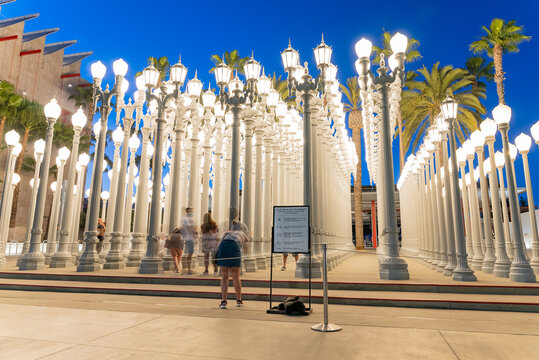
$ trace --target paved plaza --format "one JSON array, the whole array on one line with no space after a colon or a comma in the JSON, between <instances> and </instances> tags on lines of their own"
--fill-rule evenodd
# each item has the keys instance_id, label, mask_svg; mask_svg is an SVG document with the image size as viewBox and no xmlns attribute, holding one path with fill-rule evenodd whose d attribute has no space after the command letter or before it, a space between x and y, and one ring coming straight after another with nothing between
<instances>
[{"instance_id":1,"label":"paved plaza","mask_svg":"<svg viewBox=\"0 0 539 360\"><path fill-rule=\"evenodd\" d=\"M344 328L340 333L318 333L309 328L322 320L322 305L314 305L314 312L308 317L292 317L266 314L267 302L246 302L244 308L219 309L217 300L155 297L34 292L0 291L0 352L2 359L237 359L285 359L295 357L306 359L520 359L539 359L539 314L499 312L417 309L347 306L330 306L330 320Z\"/></svg>"}]
</instances>

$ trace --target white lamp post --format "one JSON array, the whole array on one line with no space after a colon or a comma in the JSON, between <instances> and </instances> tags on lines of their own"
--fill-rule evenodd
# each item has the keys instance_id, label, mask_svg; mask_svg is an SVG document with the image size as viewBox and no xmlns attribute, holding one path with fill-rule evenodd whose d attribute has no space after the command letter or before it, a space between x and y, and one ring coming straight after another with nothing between
<instances>
[{"instance_id":1,"label":"white lamp post","mask_svg":"<svg viewBox=\"0 0 539 360\"><path fill-rule=\"evenodd\" d=\"M539 239L537 225L531 180L528 159L528 153L531 146L531 139L528 135L521 133L515 140L516 145L523 158L523 162L525 177L530 221L532 236L532 257L530 261L530 264L535 273L539 272Z\"/></svg>"},{"instance_id":2,"label":"white lamp post","mask_svg":"<svg viewBox=\"0 0 539 360\"><path fill-rule=\"evenodd\" d=\"M100 197L101 197L102 205L102 217L105 218L107 217L108 209L108 203L110 196L110 192L108 191L102 191Z\"/></svg>"},{"instance_id":3,"label":"white lamp post","mask_svg":"<svg viewBox=\"0 0 539 360\"><path fill-rule=\"evenodd\" d=\"M138 171L137 167L135 163L135 158L136 152L140 145L140 140L136 134L133 134L129 140L129 148L130 154L128 175L127 198L126 196L124 215L124 226L123 230L124 234L124 243L122 247L122 251L125 259L127 259L130 251L129 247L129 243L131 231L131 227L133 204L132 197L133 199L133 192L134 178Z\"/></svg>"},{"instance_id":4,"label":"white lamp post","mask_svg":"<svg viewBox=\"0 0 539 360\"><path fill-rule=\"evenodd\" d=\"M0 233L0 265L5 261L5 249L7 242L10 221L14 187L13 186L14 180L18 175L14 172L15 168L16 160L22 149L22 145L18 142L19 134L12 130L6 134L6 142L10 150L7 158L5 171L6 177L5 175L4 189L2 195L2 202L0 208L0 228L6 229ZM18 141L14 143L16 139Z\"/></svg>"},{"instance_id":5,"label":"white lamp post","mask_svg":"<svg viewBox=\"0 0 539 360\"><path fill-rule=\"evenodd\" d=\"M98 109L101 117L100 124L100 130L94 155L94 161L91 192L89 202L89 208L87 212L88 224L88 229L85 233L84 237L85 247L77 268L77 272L96 271L100 270L99 257L96 250L98 239L97 227L99 210L99 199L102 182L102 172L98 170L103 167L107 125L109 115L111 111L111 104L112 98L116 96L117 100L122 96L122 83L127 72L128 66L123 60L119 59L113 65L115 76L115 85L111 91L107 88L103 91L101 88L102 79L106 71L106 67L100 62L93 63L91 68L93 78L94 104L95 108L100 101Z\"/></svg>"},{"instance_id":6,"label":"white lamp post","mask_svg":"<svg viewBox=\"0 0 539 360\"><path fill-rule=\"evenodd\" d=\"M472 270L468 266L466 250L465 237L462 221L463 217L462 213L460 192L458 186L457 158L456 151L456 144L455 129L458 110L458 103L452 97L448 97L442 104L441 109L444 117L449 124L450 148L451 158L450 168L454 170L451 173L451 194L446 193L446 198L451 198L454 217L456 244L457 242L457 266L453 272L453 279L460 281L476 281L477 279Z\"/></svg>"},{"instance_id":7,"label":"white lamp post","mask_svg":"<svg viewBox=\"0 0 539 360\"><path fill-rule=\"evenodd\" d=\"M87 121L87 118L81 108L72 116L72 123L74 131L73 144L71 152L71 158L70 162L67 189L67 201L65 207L65 215L62 222L58 249L51 258L50 267L55 268L64 268L72 264L72 259L69 246L74 236L71 232L71 230L74 215L77 214L75 210L75 200L73 196L71 196L75 185L76 169L76 163L78 159L78 153L80 134Z\"/></svg>"},{"instance_id":8,"label":"white lamp post","mask_svg":"<svg viewBox=\"0 0 539 360\"><path fill-rule=\"evenodd\" d=\"M539 145L539 121L538 121L531 127L530 131L537 145Z\"/></svg>"},{"instance_id":9,"label":"white lamp post","mask_svg":"<svg viewBox=\"0 0 539 360\"><path fill-rule=\"evenodd\" d=\"M502 204L503 222L505 241L505 247L507 252L510 259L513 259L514 255L514 251L513 240L509 228L509 212L507 204L507 199L505 183L503 171L505 164L504 156L502 152L497 151L494 155L495 155L495 163L498 173L500 193L501 202ZM507 277L509 276L509 272L510 264L507 268Z\"/></svg>"},{"instance_id":10,"label":"white lamp post","mask_svg":"<svg viewBox=\"0 0 539 360\"><path fill-rule=\"evenodd\" d=\"M29 252L22 257L19 267L20 270L38 270L44 268L45 258L40 249L44 210L45 204L46 193L48 185L48 174L50 166L50 160L54 127L54 124L61 113L61 108L57 103L56 99L52 99L44 108L45 115L48 123L45 148L44 153L42 166L40 172L40 178L36 206L32 228L32 233Z\"/></svg>"},{"instance_id":11,"label":"white lamp post","mask_svg":"<svg viewBox=\"0 0 539 360\"><path fill-rule=\"evenodd\" d=\"M90 161L89 155L85 153L81 153L79 157L77 169L78 174L77 179L77 191L74 211L82 212L82 207L83 203L86 174L87 167ZM70 243L71 248L70 251L73 262L75 264L79 253L79 238L80 216L76 216L73 218L71 244Z\"/></svg>"},{"instance_id":12,"label":"white lamp post","mask_svg":"<svg viewBox=\"0 0 539 360\"><path fill-rule=\"evenodd\" d=\"M523 282L535 282L535 275L526 258L524 251L523 234L522 236L520 214L518 203L515 178L512 169L512 163L509 152L508 132L509 128L509 123L511 116L511 108L505 104L500 104L494 108L492 113L495 120L502 135L505 165L509 192L509 200L512 217L512 224L514 244L514 257L510 269L509 278L514 281Z\"/></svg>"},{"instance_id":13,"label":"white lamp post","mask_svg":"<svg viewBox=\"0 0 539 360\"><path fill-rule=\"evenodd\" d=\"M8 154L6 162L6 168L5 168L3 184L2 195L0 202L0 217L3 217L5 212L4 208L7 201L7 195L9 191L10 185L10 177L12 176L11 163L13 155L13 151L15 147L15 145L19 143L20 135L16 131L12 130L5 134L5 140L8 147Z\"/></svg>"}]
</instances>

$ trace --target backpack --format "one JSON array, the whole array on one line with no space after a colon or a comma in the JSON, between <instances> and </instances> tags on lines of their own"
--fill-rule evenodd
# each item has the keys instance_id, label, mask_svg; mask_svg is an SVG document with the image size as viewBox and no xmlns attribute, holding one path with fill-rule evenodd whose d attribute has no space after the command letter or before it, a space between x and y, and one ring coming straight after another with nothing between
<instances>
[{"instance_id":1,"label":"backpack","mask_svg":"<svg viewBox=\"0 0 539 360\"><path fill-rule=\"evenodd\" d=\"M304 315L306 312L306 308L303 302L299 300L299 296L295 296L293 297L287 298L284 302L278 305L278 310L282 310L283 312L284 310L287 315Z\"/></svg>"}]
</instances>

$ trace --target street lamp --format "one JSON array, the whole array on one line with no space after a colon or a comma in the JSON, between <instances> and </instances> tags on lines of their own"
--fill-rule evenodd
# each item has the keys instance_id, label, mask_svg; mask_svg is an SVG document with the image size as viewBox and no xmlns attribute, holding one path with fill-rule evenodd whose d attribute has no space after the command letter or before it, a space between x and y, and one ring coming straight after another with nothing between
<instances>
[{"instance_id":1,"label":"street lamp","mask_svg":"<svg viewBox=\"0 0 539 360\"><path fill-rule=\"evenodd\" d=\"M38 270L44 268L45 258L40 249L43 219L48 181L48 176L50 165L50 160L54 128L54 124L61 113L61 108L54 97L44 108L45 115L47 119L48 125L46 135L45 146L42 165L40 172L40 178L37 196L36 207L33 219L30 245L30 249L22 258L19 266L19 270Z\"/></svg>"},{"instance_id":2,"label":"street lamp","mask_svg":"<svg viewBox=\"0 0 539 360\"><path fill-rule=\"evenodd\" d=\"M450 148L450 153L451 163L447 166L454 170L451 173L451 193L446 192L446 199L451 198L454 217L455 231L457 246L457 266L453 271L453 279L459 281L476 281L477 279L473 271L469 268L467 260L465 237L462 221L463 217L461 205L461 199L458 184L458 178L455 129L458 110L458 103L449 95L441 106L441 110L444 117L448 123Z\"/></svg>"},{"instance_id":3,"label":"street lamp","mask_svg":"<svg viewBox=\"0 0 539 360\"><path fill-rule=\"evenodd\" d=\"M102 172L98 170L103 167L107 125L109 116L112 109L112 98L116 96L116 110L119 111L119 105L122 101L118 99L122 96L122 84L128 68L127 64L121 59L114 61L113 68L115 75L115 84L110 91L108 87L104 90L101 89L101 83L107 68L99 61L91 65L91 70L93 78L93 87L94 101L93 106L100 114L100 129L94 154L94 161L92 179L92 185L87 214L88 218L88 229L85 233L84 238L85 245L83 253L79 260L79 264L77 268L78 272L96 271L100 270L99 257L96 250L98 239L97 225L99 214L99 197L102 184Z\"/></svg>"},{"instance_id":4,"label":"street lamp","mask_svg":"<svg viewBox=\"0 0 539 360\"><path fill-rule=\"evenodd\" d=\"M512 216L512 226L514 243L514 257L510 268L509 277L511 280L521 282L535 282L535 275L526 258L524 251L523 235L521 229L520 209L518 204L515 178L512 169L513 164L509 152L509 146L508 137L509 123L511 116L511 108L504 104L499 104L493 109L492 114L497 124L502 137L504 157L509 194L509 203Z\"/></svg>"},{"instance_id":5,"label":"street lamp","mask_svg":"<svg viewBox=\"0 0 539 360\"><path fill-rule=\"evenodd\" d=\"M405 50L407 46L407 37L397 32L393 37L390 42L394 54L399 65L388 75L389 70L385 65L384 55L382 55L378 72L379 76L375 78L370 68L370 62L369 58L372 50L372 43L368 40L363 38L356 45L356 52L359 59L356 67L359 71L360 93L361 99L366 103L374 87L381 95L380 111L382 116L380 120L382 124L377 124L378 128L379 149L377 156L374 160L380 167L380 174L385 176L377 182L377 186L384 200L383 208L384 212L385 228L381 232L381 236L386 236L386 256L380 261L380 275L381 279L396 280L409 279L408 267L406 261L399 256L398 243L398 232L395 199L393 161L392 162L391 131L390 121L391 123L390 106L395 106L395 103L390 104L390 90L397 91L396 98L400 98L400 90L405 77L404 68ZM374 134L367 134L365 130L365 136L374 136Z\"/></svg>"},{"instance_id":6,"label":"street lamp","mask_svg":"<svg viewBox=\"0 0 539 360\"><path fill-rule=\"evenodd\" d=\"M152 90L157 87L160 74L158 70L151 65L144 70L143 74L146 87L146 100L148 104L155 101L157 105L157 116L156 121L157 125L154 137L155 150L153 159L152 178L156 185L152 190L152 199L150 211L150 215L149 228L147 238L147 250L145 255L140 264L139 273L148 274L162 272L162 261L158 254L160 223L160 216L162 209L160 201L160 195L163 169L161 165L162 161L164 140L163 137L165 130L166 121L165 112L168 103L174 100L179 100L180 94L180 88L183 84L188 70L180 62L171 68L170 77L170 81L175 89L168 94L166 83L162 82L160 88L160 92L152 93Z\"/></svg>"},{"instance_id":7,"label":"street lamp","mask_svg":"<svg viewBox=\"0 0 539 360\"><path fill-rule=\"evenodd\" d=\"M78 214L75 210L75 198L71 194L75 185L76 169L76 163L78 159L78 153L80 133L88 120L81 107L72 117L72 123L74 131L73 142L69 167L69 171L67 189L67 201L65 207L65 215L62 220L60 236L58 249L51 258L50 267L55 268L64 268L72 264L72 258L69 246L75 235L71 233L72 227L72 223L74 218L74 214Z\"/></svg>"},{"instance_id":8,"label":"street lamp","mask_svg":"<svg viewBox=\"0 0 539 360\"><path fill-rule=\"evenodd\" d=\"M530 221L532 236L532 257L530 261L530 265L535 272L539 272L539 239L536 218L530 173L528 159L528 153L531 146L532 139L528 135L521 133L515 140L516 145L523 158L523 162L525 177L529 212L530 216Z\"/></svg>"},{"instance_id":9,"label":"street lamp","mask_svg":"<svg viewBox=\"0 0 539 360\"><path fill-rule=\"evenodd\" d=\"M539 121L532 126L530 130L533 137L537 145L539 145Z\"/></svg>"},{"instance_id":10,"label":"street lamp","mask_svg":"<svg viewBox=\"0 0 539 360\"><path fill-rule=\"evenodd\" d=\"M13 151L15 147L19 142L20 136L15 130L11 130L5 134L5 140L8 147L8 153L4 175L2 194L2 197L0 201L0 219L4 216L7 197L11 183L10 179L12 175L11 164L12 163Z\"/></svg>"}]
</instances>

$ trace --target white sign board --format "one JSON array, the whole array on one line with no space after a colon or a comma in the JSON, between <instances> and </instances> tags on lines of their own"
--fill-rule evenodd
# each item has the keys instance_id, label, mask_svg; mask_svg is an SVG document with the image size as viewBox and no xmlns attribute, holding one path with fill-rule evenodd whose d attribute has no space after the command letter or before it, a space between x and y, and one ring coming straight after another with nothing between
<instances>
[{"instance_id":1,"label":"white sign board","mask_svg":"<svg viewBox=\"0 0 539 360\"><path fill-rule=\"evenodd\" d=\"M273 253L309 253L310 248L309 213L309 206L274 206L273 237L273 245L272 249Z\"/></svg>"}]
</instances>

